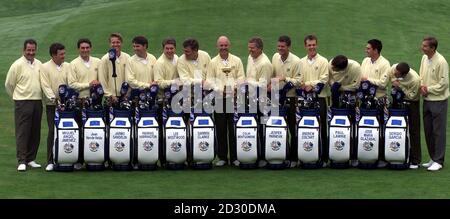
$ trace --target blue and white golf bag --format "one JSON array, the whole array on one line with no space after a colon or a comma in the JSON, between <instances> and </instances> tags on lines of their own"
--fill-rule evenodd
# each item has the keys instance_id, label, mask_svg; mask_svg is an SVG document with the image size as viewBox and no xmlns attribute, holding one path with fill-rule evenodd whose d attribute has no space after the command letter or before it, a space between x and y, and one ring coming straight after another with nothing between
<instances>
[{"instance_id":1,"label":"blue and white golf bag","mask_svg":"<svg viewBox=\"0 0 450 219\"><path fill-rule=\"evenodd\" d=\"M81 136L80 128L76 120L76 110L80 110L77 102L78 94L74 89L67 87L67 85L59 85L59 97L56 110L55 111L55 137L53 149L54 162L55 164L54 171L73 171L73 166L77 161L79 157L80 142Z\"/></svg>"},{"instance_id":2,"label":"blue and white golf bag","mask_svg":"<svg viewBox=\"0 0 450 219\"><path fill-rule=\"evenodd\" d=\"M368 81L362 81L359 89L356 94L361 106L357 108L355 117L356 125L356 152L357 152L356 157L359 162L358 167L365 168L376 168L377 162L379 158L380 137L381 133L380 128L380 123L378 117L379 114L378 109L379 109L376 95L377 86L372 84Z\"/></svg>"},{"instance_id":3,"label":"blue and white golf bag","mask_svg":"<svg viewBox=\"0 0 450 219\"><path fill-rule=\"evenodd\" d=\"M333 103L332 107L328 110L329 134L329 152L330 168L348 168L350 157L353 147L354 125L352 121L354 117L356 100L353 92L339 92L340 84L336 82L331 87Z\"/></svg>"},{"instance_id":4,"label":"blue and white golf bag","mask_svg":"<svg viewBox=\"0 0 450 219\"><path fill-rule=\"evenodd\" d=\"M321 129L324 128L320 126L320 106L318 100L318 96L324 87L324 83L318 83L311 91L307 92L301 89L296 90L298 98L297 100L296 115L297 119L296 136L298 148L297 154L300 164L300 168L311 169L319 168L323 166L322 157L323 150L322 145Z\"/></svg>"},{"instance_id":5,"label":"blue and white golf bag","mask_svg":"<svg viewBox=\"0 0 450 219\"><path fill-rule=\"evenodd\" d=\"M133 137L133 129L134 127L132 119L132 112L131 101L129 97L130 90L129 86L127 82L123 82L121 87L119 100L118 104L111 106L109 110L110 116L110 123L108 131L109 143L109 159L112 164L112 168L115 170L130 170L132 167L132 162L134 146Z\"/></svg>"},{"instance_id":6,"label":"blue and white golf bag","mask_svg":"<svg viewBox=\"0 0 450 219\"><path fill-rule=\"evenodd\" d=\"M191 150L190 148L191 166L195 169L212 169L212 161L214 160L217 149L217 141L215 125L213 118L213 114L214 110L213 106L214 102L214 94L212 90L201 90L200 86L194 86L194 106L191 111L190 118L190 122ZM201 93L203 95L197 95Z\"/></svg>"},{"instance_id":7,"label":"blue and white golf bag","mask_svg":"<svg viewBox=\"0 0 450 219\"><path fill-rule=\"evenodd\" d=\"M236 149L237 159L240 163L239 165L241 169L250 169L258 167L257 163L260 152L260 141L258 129L258 116L256 112L251 112L250 108L256 109L258 101L257 89L258 88L246 83L244 83L239 86L235 104L235 108L234 119L235 123Z\"/></svg>"},{"instance_id":8,"label":"blue and white golf bag","mask_svg":"<svg viewBox=\"0 0 450 219\"><path fill-rule=\"evenodd\" d=\"M410 143L409 132L408 119L410 119L408 116L407 102L404 101L405 94L400 90L395 89L397 88L392 88L392 104L389 110L389 115L385 115L385 146L384 150L385 154L385 159L388 163L389 168L396 169L407 169L409 166L409 157Z\"/></svg>"},{"instance_id":9,"label":"blue and white golf bag","mask_svg":"<svg viewBox=\"0 0 450 219\"><path fill-rule=\"evenodd\" d=\"M162 145L162 139L160 136L161 127L158 121L158 106L156 100L157 94L159 89L157 85L152 85L151 87L140 91L138 105L136 106L135 117L136 130L135 141L135 154L139 169L144 170L152 170L157 168L157 163L160 158L160 148Z\"/></svg>"},{"instance_id":10,"label":"blue and white golf bag","mask_svg":"<svg viewBox=\"0 0 450 219\"><path fill-rule=\"evenodd\" d=\"M94 171L97 170L104 170L105 166L105 163L108 159L108 150L106 138L107 131L107 125L105 115L105 111L102 104L104 92L101 85L97 85L90 88L90 96L87 100L85 106L82 110L83 132L83 151L84 161L86 165L86 169Z\"/></svg>"},{"instance_id":11,"label":"blue and white golf bag","mask_svg":"<svg viewBox=\"0 0 450 219\"><path fill-rule=\"evenodd\" d=\"M262 118L263 139L262 150L263 156L268 163L266 167L270 169L282 169L286 168L288 164L289 146L288 135L289 131L287 121L287 100L286 95L289 90L295 86L289 81L287 84L274 95L278 103L273 103L269 97L265 98L260 96L259 100L262 106L263 120ZM275 114L272 110L276 107L279 113ZM267 96L271 96L270 92Z\"/></svg>"},{"instance_id":12,"label":"blue and white golf bag","mask_svg":"<svg viewBox=\"0 0 450 219\"><path fill-rule=\"evenodd\" d=\"M162 154L165 158L165 164L166 168L175 170L180 169L184 169L186 163L188 158L188 135L187 126L184 120L183 115L184 115L183 111L176 113L172 110L172 99L180 90L178 86L173 85L169 88L166 88L164 93L165 97L165 102L163 108L163 149ZM174 102L173 104L176 104L181 110L181 99L180 102Z\"/></svg>"}]
</instances>

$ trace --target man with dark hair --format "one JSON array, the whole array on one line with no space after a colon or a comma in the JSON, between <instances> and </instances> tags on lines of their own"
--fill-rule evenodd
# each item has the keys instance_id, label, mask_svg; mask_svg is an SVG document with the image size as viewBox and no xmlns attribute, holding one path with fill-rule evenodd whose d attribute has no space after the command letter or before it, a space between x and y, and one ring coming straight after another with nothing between
<instances>
[{"instance_id":1,"label":"man with dark hair","mask_svg":"<svg viewBox=\"0 0 450 219\"><path fill-rule=\"evenodd\" d=\"M366 52L367 56L362 62L361 67L361 81L368 81L372 84L377 86L376 96L380 101L381 103L385 103L387 98L386 93L387 88L389 81L388 72L391 67L389 61L381 55L382 46L382 42L377 39L372 39L367 42L366 48ZM384 160L384 147L379 147L379 159L377 165L380 168L384 167L388 164ZM384 106L379 106L380 112L378 116L380 122L383 118L383 108L386 106L382 105ZM384 143L384 139L382 136L380 144L383 145ZM380 123L382 129L384 123ZM384 133L381 134L384 136Z\"/></svg>"},{"instance_id":2,"label":"man with dark hair","mask_svg":"<svg viewBox=\"0 0 450 219\"><path fill-rule=\"evenodd\" d=\"M99 72L100 59L99 59L90 55L92 47L92 44L90 40L86 38L78 39L77 45L79 56L70 62L71 70L70 74L68 76L68 82L70 87L73 88L79 92L79 98L85 98L89 97L89 91L90 87L100 84L98 76Z\"/></svg>"},{"instance_id":3,"label":"man with dark hair","mask_svg":"<svg viewBox=\"0 0 450 219\"><path fill-rule=\"evenodd\" d=\"M247 64L247 75L246 81L250 84L256 87L263 88L263 92L267 88L273 76L273 67L270 61L267 56L263 52L263 42L261 38L257 37L252 37L248 42L248 46L249 54ZM268 163L264 159L264 155L258 158L258 167L263 167ZM261 111L257 113L261 116ZM259 128L260 131L263 130Z\"/></svg>"},{"instance_id":4,"label":"man with dark hair","mask_svg":"<svg viewBox=\"0 0 450 219\"><path fill-rule=\"evenodd\" d=\"M291 40L289 36L282 35L278 38L277 49L278 52L274 54L272 58L273 74L275 77L271 80L276 79L280 89L284 87L287 83L291 83L295 86L288 91L286 95L289 101L289 107L287 115L287 122L288 122L291 139L290 144L290 154L289 152L290 167L296 167L298 159L297 151L295 145L296 140L294 136L295 136L296 116L295 102L296 94L296 87L300 85L300 59L294 54L290 52Z\"/></svg>"},{"instance_id":5,"label":"man with dark hair","mask_svg":"<svg viewBox=\"0 0 450 219\"><path fill-rule=\"evenodd\" d=\"M230 53L230 48L231 44L229 40L226 36L220 36L217 41L218 55L213 58L208 66L207 77L208 84L216 93L215 100L216 106L219 106L214 113L214 117L218 133L217 131L218 156L219 160L214 164L217 166L222 166L228 163L228 154L230 155L229 160L234 166L239 166L239 162L237 159L233 126L234 119L233 106L234 91L238 80L244 80L245 76L243 64L240 58Z\"/></svg>"},{"instance_id":6,"label":"man with dark hair","mask_svg":"<svg viewBox=\"0 0 450 219\"><path fill-rule=\"evenodd\" d=\"M371 83L377 86L377 90L376 97L379 98L386 98L386 88L389 82L388 77L388 72L390 69L390 64L388 60L384 58L381 54L382 46L382 42L377 39L372 39L367 42L366 49L367 57L362 61L361 68L362 77L361 75L361 81L365 81L367 80Z\"/></svg>"},{"instance_id":7,"label":"man with dark hair","mask_svg":"<svg viewBox=\"0 0 450 219\"><path fill-rule=\"evenodd\" d=\"M135 54L129 59L129 63L126 68L126 80L130 85L134 89L142 89L149 88L153 84L157 84L154 81L154 71L153 71L156 60L155 56L147 52L148 46L148 40L143 36L136 36L132 41Z\"/></svg>"},{"instance_id":8,"label":"man with dark hair","mask_svg":"<svg viewBox=\"0 0 450 219\"><path fill-rule=\"evenodd\" d=\"M407 105L408 113L409 121L408 119L410 145L411 145L409 157L410 166L408 167L411 169L417 169L421 161L420 131L420 119L416 119L420 117L420 98L419 92L420 84L420 78L418 74L414 70L410 68L408 64L404 62L401 62L392 66L388 74L392 84L397 90L401 90L405 95L405 100L410 104Z\"/></svg>"},{"instance_id":9,"label":"man with dark hair","mask_svg":"<svg viewBox=\"0 0 450 219\"><path fill-rule=\"evenodd\" d=\"M197 40L192 38L188 38L183 43L183 50L184 54L179 57L177 64L177 68L180 79L185 85L199 84L203 83L206 78L207 68L211 59L208 53L199 49L199 44Z\"/></svg>"},{"instance_id":10,"label":"man with dark hair","mask_svg":"<svg viewBox=\"0 0 450 219\"><path fill-rule=\"evenodd\" d=\"M41 122L42 114L42 93L41 86L39 82L39 77L41 66L41 62L35 58L37 47L36 41L32 39L26 39L23 45L23 56L16 60L11 66L7 74L5 82L5 88L8 95L14 100L15 110L14 116L15 120L16 152L18 163L17 171L26 171L26 166L28 165L34 168L38 168L42 166L38 164L35 161L40 141Z\"/></svg>"},{"instance_id":11,"label":"man with dark hair","mask_svg":"<svg viewBox=\"0 0 450 219\"><path fill-rule=\"evenodd\" d=\"M40 77L41 84L42 90L45 96L44 101L46 105L46 112L48 129L47 144L47 164L46 171L53 171L53 156L54 134L54 124L56 104L56 100L59 98L58 91L60 85L67 85L68 81L67 79L70 74L71 68L68 62L64 62L65 56L65 48L63 44L57 43L53 43L50 47L50 53L51 59L47 62L42 65Z\"/></svg>"},{"instance_id":12,"label":"man with dark hair","mask_svg":"<svg viewBox=\"0 0 450 219\"><path fill-rule=\"evenodd\" d=\"M330 76L329 83L332 89L332 107L336 107L339 106L339 93L334 93L333 89L337 84L339 88L337 92L349 92L354 94L357 88L359 88L361 76L361 68L358 62L350 59L343 55L339 55L330 60L329 73ZM356 159L356 147L350 146L350 158L352 166L357 166L358 162ZM353 114L350 119L352 122L356 122Z\"/></svg>"},{"instance_id":13,"label":"man with dark hair","mask_svg":"<svg viewBox=\"0 0 450 219\"><path fill-rule=\"evenodd\" d=\"M121 48L123 41L121 34L117 33L112 33L109 38L110 47L116 49L116 58L115 63L117 76L115 80L112 76L113 72L112 62L109 59L109 54L107 53L102 57L99 69L99 80L101 83L105 93L105 97L111 97L112 101L115 102L117 101L117 96L119 96L119 92L122 84L126 80L125 75L125 71L130 55L122 51Z\"/></svg>"},{"instance_id":14,"label":"man with dark hair","mask_svg":"<svg viewBox=\"0 0 450 219\"><path fill-rule=\"evenodd\" d=\"M307 55L300 60L301 81L301 85L303 89L309 92L313 89L313 87L320 83L325 85L320 94L319 95L320 116L321 134L323 139L328 139L327 130L327 107L329 104L329 90L328 81L329 77L328 64L328 60L322 56L317 52L318 42L318 38L314 35L307 35L304 39L304 46L306 50ZM322 143L322 156L321 158L325 166L328 160L328 141L324 140Z\"/></svg>"},{"instance_id":15,"label":"man with dark hair","mask_svg":"<svg viewBox=\"0 0 450 219\"><path fill-rule=\"evenodd\" d=\"M419 72L421 79L420 94L424 97L423 106L423 114L425 137L429 154L431 159L428 163L422 164L430 171L435 171L439 170L443 167L445 155L446 143L447 111L448 107L449 87L449 67L447 62L444 57L437 50L438 42L435 37L425 37L422 42L422 46L421 48L424 54L422 58Z\"/></svg>"},{"instance_id":16,"label":"man with dark hair","mask_svg":"<svg viewBox=\"0 0 450 219\"><path fill-rule=\"evenodd\" d=\"M173 38L167 38L163 40L162 45L163 52L157 60L154 66L154 79L160 87L160 90L163 90L168 87L172 85L179 78L177 70L177 63L178 57L176 53L176 40Z\"/></svg>"}]
</instances>

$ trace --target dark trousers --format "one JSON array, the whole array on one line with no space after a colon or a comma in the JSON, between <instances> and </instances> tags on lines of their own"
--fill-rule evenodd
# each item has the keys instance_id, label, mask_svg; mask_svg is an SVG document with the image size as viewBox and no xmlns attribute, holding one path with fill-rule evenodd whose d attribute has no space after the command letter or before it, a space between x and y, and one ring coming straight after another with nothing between
<instances>
[{"instance_id":1,"label":"dark trousers","mask_svg":"<svg viewBox=\"0 0 450 219\"><path fill-rule=\"evenodd\" d=\"M237 156L235 142L235 135L233 126L234 122L233 118L235 114L231 113L214 113L214 115L216 126L216 130L218 149L218 156L220 160L228 161L228 151L230 156L230 162L237 160Z\"/></svg>"},{"instance_id":2,"label":"dark trousers","mask_svg":"<svg viewBox=\"0 0 450 219\"><path fill-rule=\"evenodd\" d=\"M320 112L319 110L320 119L320 123L321 129L320 127L321 137L321 142L322 146L321 149L321 159L324 163L328 162L329 156L329 148L328 131L327 112L328 108L327 101L327 97L320 97L319 100Z\"/></svg>"},{"instance_id":3,"label":"dark trousers","mask_svg":"<svg viewBox=\"0 0 450 219\"><path fill-rule=\"evenodd\" d=\"M445 151L446 145L446 136L447 116L448 100L440 101L428 101L424 100L423 105L423 114L424 126L425 138L429 155L432 160L442 165L444 164Z\"/></svg>"},{"instance_id":4,"label":"dark trousers","mask_svg":"<svg viewBox=\"0 0 450 219\"><path fill-rule=\"evenodd\" d=\"M295 97L289 97L289 103L290 103L287 114L287 123L289 128L290 136L290 143L289 158L287 158L291 161L297 162L298 160L298 144L296 136L296 122L297 124L296 118L296 114Z\"/></svg>"},{"instance_id":5,"label":"dark trousers","mask_svg":"<svg viewBox=\"0 0 450 219\"><path fill-rule=\"evenodd\" d=\"M41 100L15 100L15 123L16 145L16 156L19 164L25 164L36 159L37 152L39 147L41 126L42 112L43 109Z\"/></svg>"},{"instance_id":6,"label":"dark trousers","mask_svg":"<svg viewBox=\"0 0 450 219\"><path fill-rule=\"evenodd\" d=\"M411 144L409 159L410 157L410 163L416 165L421 163L421 145L420 140L421 142L420 129L420 101L407 101L409 102L408 111L409 109L408 121L410 136L410 146Z\"/></svg>"},{"instance_id":7,"label":"dark trousers","mask_svg":"<svg viewBox=\"0 0 450 219\"><path fill-rule=\"evenodd\" d=\"M54 118L55 120L55 105L46 105L46 113L48 129L47 142L47 164L49 164L53 163L53 147L55 139L54 138L54 132L55 126L54 128L55 123Z\"/></svg>"}]
</instances>

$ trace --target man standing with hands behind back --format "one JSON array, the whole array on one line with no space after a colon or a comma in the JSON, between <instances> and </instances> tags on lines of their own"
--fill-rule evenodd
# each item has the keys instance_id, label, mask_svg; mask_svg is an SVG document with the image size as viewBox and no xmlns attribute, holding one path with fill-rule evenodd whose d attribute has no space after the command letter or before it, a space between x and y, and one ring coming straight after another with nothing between
<instances>
[{"instance_id":1,"label":"man standing with hands behind back","mask_svg":"<svg viewBox=\"0 0 450 219\"><path fill-rule=\"evenodd\" d=\"M15 61L11 66L7 74L5 82L6 93L14 100L15 108L14 115L15 119L16 155L18 162L17 171L26 171L26 165L36 168L42 167L34 161L39 147L42 112L42 92L39 78L41 62L35 58L37 47L37 42L32 39L26 39L23 45L23 56Z\"/></svg>"}]
</instances>

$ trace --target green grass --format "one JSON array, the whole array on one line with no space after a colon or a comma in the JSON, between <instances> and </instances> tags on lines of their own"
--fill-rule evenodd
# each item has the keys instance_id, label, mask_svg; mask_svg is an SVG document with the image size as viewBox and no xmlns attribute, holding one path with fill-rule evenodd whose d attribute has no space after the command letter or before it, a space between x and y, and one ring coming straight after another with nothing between
<instances>
[{"instance_id":1,"label":"green grass","mask_svg":"<svg viewBox=\"0 0 450 219\"><path fill-rule=\"evenodd\" d=\"M276 49L276 41L279 35L288 34L293 40L292 50L300 57L304 56L303 38L306 34L315 33L319 38L319 52L329 59L340 53L361 62L365 55L364 50L367 40L377 38L383 41L384 47L382 53L392 64L404 60L418 71L421 56L420 45L422 38L427 35L435 35L439 40L439 51L450 60L450 26L449 5L442 1L436 0L367 1L359 0L338 1L326 0L311 1L299 0L274 1L226 0L220 2L193 0L114 1L109 0L77 1L66 1L48 0L43 1L19 0L12 1L0 0L0 81L2 85L0 98L0 198L268 198L450 198L448 183L450 172L447 166L436 174L421 169L414 171L368 170L351 169L343 170L324 169L318 170L291 169L280 171L259 170L245 171L230 167L218 168L208 171L177 171L159 170L152 172L119 172L109 171L94 173L84 171L69 173L47 173L42 169L33 169L21 174L16 171L13 104L2 87L9 67L21 54L21 47L25 38L33 37L39 42L37 58L44 62L49 59L48 46L57 40L67 46L67 62L76 57L76 40L81 37L89 37L93 43L93 55L100 57L107 51L109 34L118 30L125 37L124 50L132 54L131 39L136 35L143 34L149 38L149 52L159 56L162 38L173 35L178 41L178 52L180 56L182 40L188 37L196 37L200 43L200 48L215 56L215 43L218 35L228 35L232 43L232 52L242 58L245 65L247 58L247 40L255 34L263 38L266 53L270 58ZM44 165L46 157L46 126L44 113L42 124L41 144L37 160ZM422 143L423 160L428 161L426 146Z\"/></svg>"}]
</instances>

